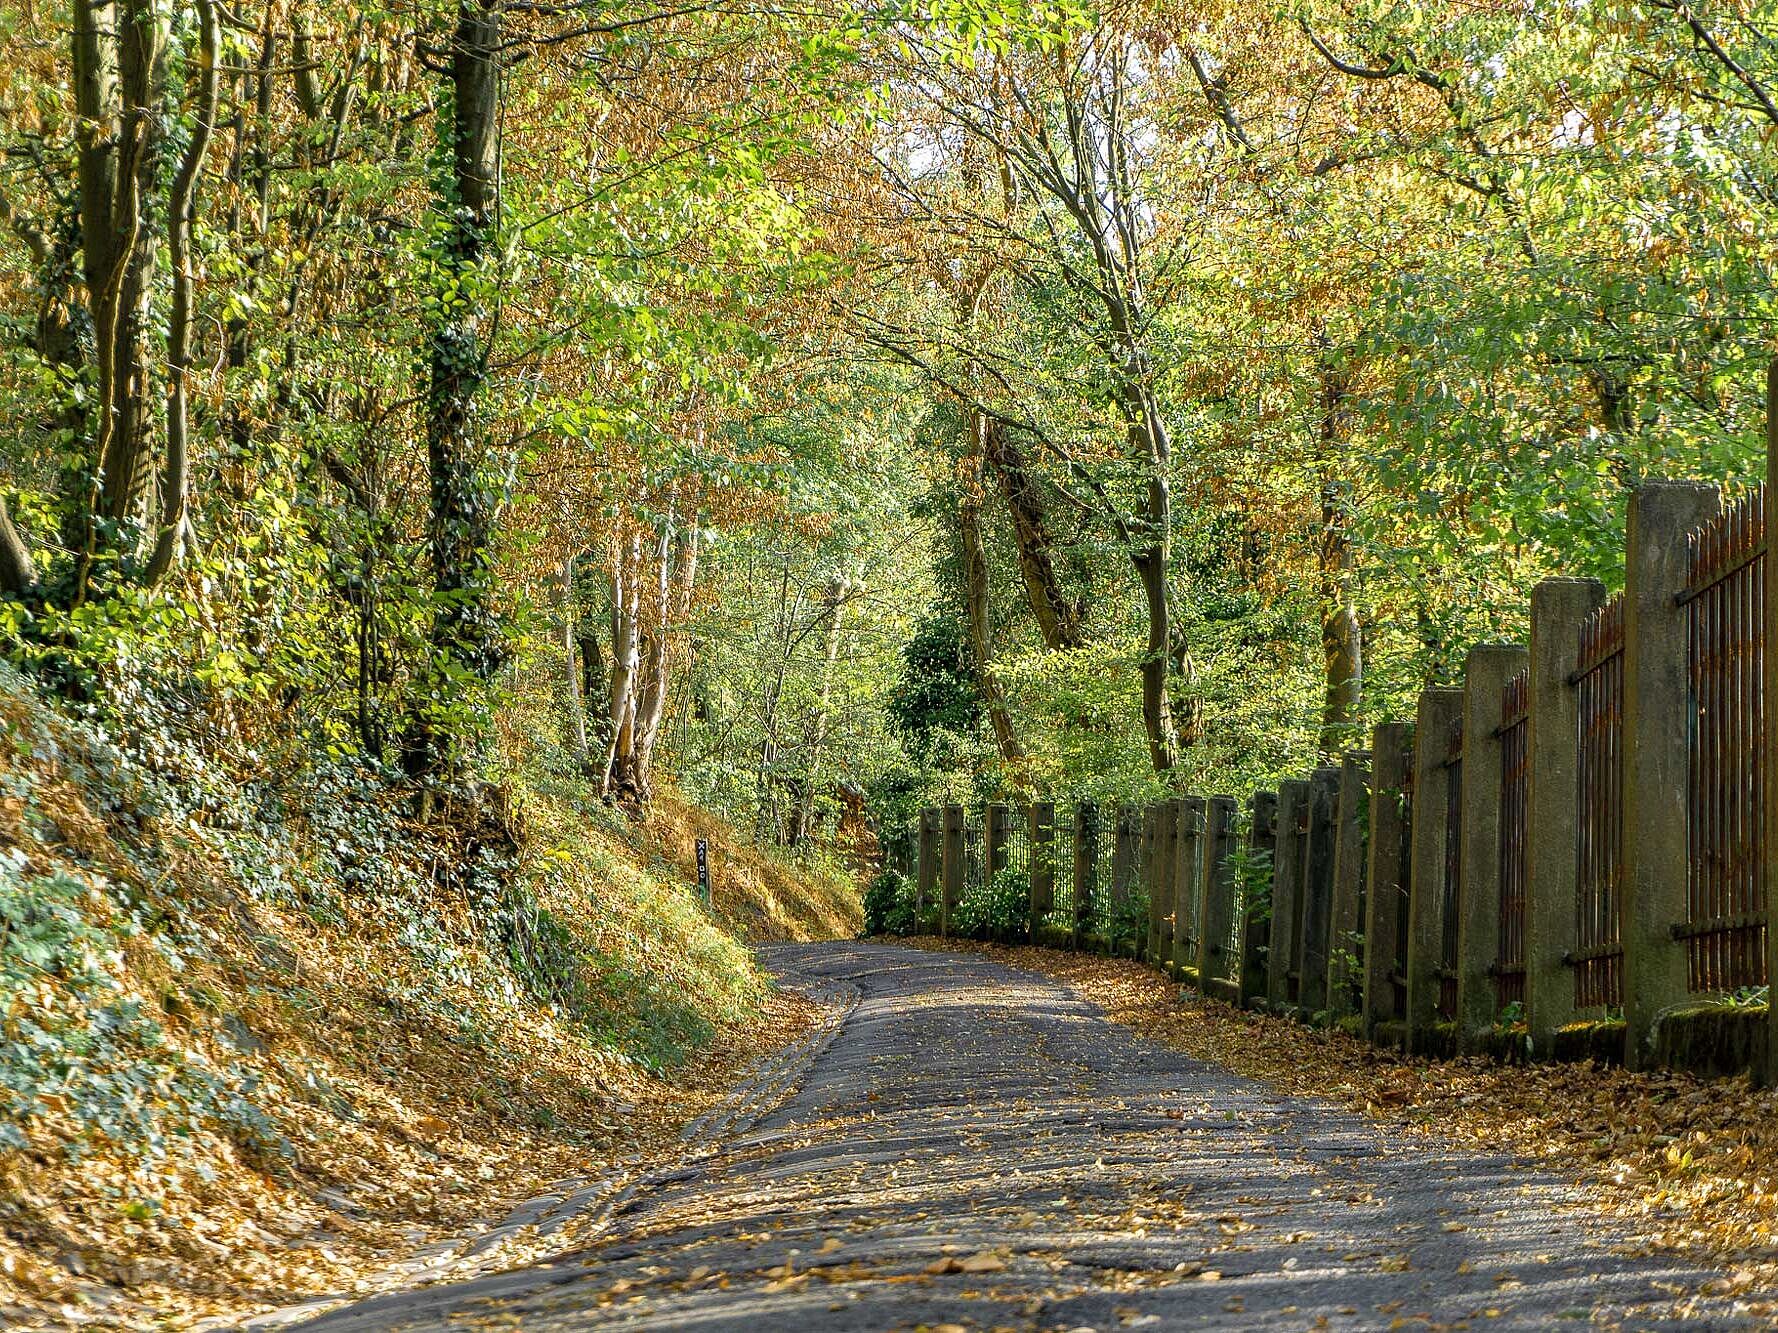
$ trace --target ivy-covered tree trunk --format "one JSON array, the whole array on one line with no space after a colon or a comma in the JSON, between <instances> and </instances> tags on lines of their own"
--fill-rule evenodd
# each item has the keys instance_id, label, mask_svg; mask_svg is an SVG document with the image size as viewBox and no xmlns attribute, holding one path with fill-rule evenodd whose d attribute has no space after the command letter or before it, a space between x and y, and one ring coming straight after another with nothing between
<instances>
[{"instance_id":1,"label":"ivy-covered tree trunk","mask_svg":"<svg viewBox=\"0 0 1778 1333\"><path fill-rule=\"evenodd\" d=\"M452 736L481 731L478 721L462 716L466 696L472 711L504 659L503 637L493 602L493 543L498 495L478 426L478 406L488 378L486 332L497 287L491 268L496 250L499 204L500 10L484 0L460 0L446 71L450 165L441 190L445 215L428 370L426 432L429 485L428 537L433 568L432 677L409 763L416 776L449 780L467 767Z\"/></svg>"},{"instance_id":2,"label":"ivy-covered tree trunk","mask_svg":"<svg viewBox=\"0 0 1778 1333\"><path fill-rule=\"evenodd\" d=\"M115 5L79 0L74 7L73 60L78 132L77 165L84 274L92 320L96 363L97 411L85 497L75 497L79 560L76 597L80 595L95 563L107 557L128 559L136 553L152 458L150 402L153 366L148 347L151 287L159 256L162 219L154 215L165 127L166 14L150 0L123 0Z\"/></svg>"}]
</instances>

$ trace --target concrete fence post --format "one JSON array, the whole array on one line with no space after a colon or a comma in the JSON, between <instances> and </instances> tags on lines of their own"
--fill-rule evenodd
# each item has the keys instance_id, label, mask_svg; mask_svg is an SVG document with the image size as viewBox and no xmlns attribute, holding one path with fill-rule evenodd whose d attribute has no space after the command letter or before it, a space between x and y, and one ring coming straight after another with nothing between
<instances>
[{"instance_id":1,"label":"concrete fence post","mask_svg":"<svg viewBox=\"0 0 1778 1333\"><path fill-rule=\"evenodd\" d=\"M1174 960L1176 941L1183 932L1185 923L1177 918L1178 904L1176 892L1178 848L1183 840L1183 812L1181 802L1175 798L1161 801L1158 809L1157 838L1152 883L1161 905L1159 966L1164 970L1171 970Z\"/></svg>"},{"instance_id":2,"label":"concrete fence post","mask_svg":"<svg viewBox=\"0 0 1778 1333\"><path fill-rule=\"evenodd\" d=\"M1415 728L1411 833L1406 1033L1408 1049L1418 1054L1435 1049L1442 964L1443 893L1446 868L1447 767L1446 758L1451 730L1461 717L1463 691L1450 688L1425 689L1419 697Z\"/></svg>"},{"instance_id":3,"label":"concrete fence post","mask_svg":"<svg viewBox=\"0 0 1778 1333\"><path fill-rule=\"evenodd\" d=\"M1112 900L1118 907L1127 907L1132 897L1137 851L1137 833L1139 823L1133 807L1125 803L1115 807L1111 875Z\"/></svg>"},{"instance_id":4,"label":"concrete fence post","mask_svg":"<svg viewBox=\"0 0 1778 1333\"><path fill-rule=\"evenodd\" d=\"M1239 1003L1245 1005L1257 998L1265 999L1268 989L1267 967L1272 915L1268 892L1264 903L1257 902L1256 879L1262 872L1269 884L1275 845L1279 798L1275 792L1259 791L1250 798L1246 846L1248 879L1240 885L1241 961Z\"/></svg>"},{"instance_id":5,"label":"concrete fence post","mask_svg":"<svg viewBox=\"0 0 1778 1333\"><path fill-rule=\"evenodd\" d=\"M1367 865L1366 842L1370 802L1370 751L1350 751L1342 756L1336 802L1334 861L1327 947L1328 967L1327 1008L1334 1023L1358 1013L1362 999L1363 957L1369 943L1363 936Z\"/></svg>"},{"instance_id":6,"label":"concrete fence post","mask_svg":"<svg viewBox=\"0 0 1778 1333\"><path fill-rule=\"evenodd\" d=\"M1299 1004L1305 1015L1312 1016L1327 1008L1328 944L1331 917L1336 808L1341 770L1327 765L1314 770L1311 776L1307 835L1303 863L1301 970Z\"/></svg>"},{"instance_id":7,"label":"concrete fence post","mask_svg":"<svg viewBox=\"0 0 1778 1333\"><path fill-rule=\"evenodd\" d=\"M1147 898L1148 930L1144 957L1151 965L1162 966L1166 957L1161 951L1163 918L1167 908L1158 891L1157 872L1157 850L1160 839L1161 806L1150 802L1141 809L1140 841L1137 859L1140 866L1140 881Z\"/></svg>"},{"instance_id":8,"label":"concrete fence post","mask_svg":"<svg viewBox=\"0 0 1778 1333\"><path fill-rule=\"evenodd\" d=\"M1484 644L1473 647L1466 657L1464 694L1461 845L1462 866L1459 914L1456 1034L1459 1051L1475 1051L1500 1015L1496 970L1501 944L1503 708L1506 685L1529 661L1526 648L1507 644Z\"/></svg>"},{"instance_id":9,"label":"concrete fence post","mask_svg":"<svg viewBox=\"0 0 1778 1333\"><path fill-rule=\"evenodd\" d=\"M1072 919L1070 925L1070 942L1072 948L1078 949L1092 922L1092 894L1098 878L1100 819L1099 807L1092 801L1079 801L1075 812L1072 886L1073 890Z\"/></svg>"},{"instance_id":10,"label":"concrete fence post","mask_svg":"<svg viewBox=\"0 0 1778 1333\"><path fill-rule=\"evenodd\" d=\"M955 804L944 806L941 859L941 890L939 902L940 934L948 938L951 932L952 918L961 899L965 876L965 827L963 806Z\"/></svg>"},{"instance_id":11,"label":"concrete fence post","mask_svg":"<svg viewBox=\"0 0 1778 1333\"><path fill-rule=\"evenodd\" d=\"M1303 852L1310 784L1303 779L1287 779L1279 784L1272 882L1272 914L1268 968L1267 993L1270 1007L1280 1012L1294 1008L1297 1002L1300 971L1298 954L1301 936L1301 895Z\"/></svg>"},{"instance_id":12,"label":"concrete fence post","mask_svg":"<svg viewBox=\"0 0 1778 1333\"><path fill-rule=\"evenodd\" d=\"M1029 807L1029 886L1030 911L1027 927L1027 935L1035 939L1044 917L1054 909L1057 856L1055 845L1056 813L1054 802L1037 800Z\"/></svg>"},{"instance_id":13,"label":"concrete fence post","mask_svg":"<svg viewBox=\"0 0 1778 1333\"><path fill-rule=\"evenodd\" d=\"M1686 949L1671 932L1687 918L1689 700L1686 610L1675 599L1687 584L1686 533L1720 511L1720 494L1714 486L1657 480L1637 487L1630 497L1626 556L1623 748L1623 995L1626 1026L1626 1064L1632 1069L1648 1068L1653 1061L1655 1030L1662 1012L1687 1000Z\"/></svg>"},{"instance_id":14,"label":"concrete fence post","mask_svg":"<svg viewBox=\"0 0 1778 1333\"><path fill-rule=\"evenodd\" d=\"M1551 578L1538 582L1531 595L1527 738L1526 861L1526 1013L1533 1056L1547 1059L1554 1051L1556 1031L1576 1018L1575 977L1566 957L1575 944L1578 880L1576 809L1579 798L1578 733L1578 694L1572 681L1584 619L1606 601L1605 585L1594 579Z\"/></svg>"},{"instance_id":15,"label":"concrete fence post","mask_svg":"<svg viewBox=\"0 0 1778 1333\"><path fill-rule=\"evenodd\" d=\"M1172 970L1183 979L1188 971L1195 971L1197 962L1199 871L1203 850L1205 803L1202 797L1187 796L1176 801L1175 838L1172 860L1172 899L1175 924L1171 955Z\"/></svg>"},{"instance_id":16,"label":"concrete fence post","mask_svg":"<svg viewBox=\"0 0 1778 1333\"><path fill-rule=\"evenodd\" d=\"M1231 862L1236 820L1235 798L1215 795L1204 802L1200 840L1202 866L1201 897L1197 914L1198 929L1197 968L1200 994L1239 1003L1239 960L1231 956L1235 904Z\"/></svg>"},{"instance_id":17,"label":"concrete fence post","mask_svg":"<svg viewBox=\"0 0 1778 1333\"><path fill-rule=\"evenodd\" d=\"M1411 805L1413 758L1412 724L1390 723L1375 727L1372 734L1367 871L1364 922L1365 949L1361 1016L1365 1037L1377 1041L1379 1025L1396 1022L1405 1015L1402 1000L1406 985L1404 940L1408 917L1409 853L1411 844L1408 815Z\"/></svg>"},{"instance_id":18,"label":"concrete fence post","mask_svg":"<svg viewBox=\"0 0 1778 1333\"><path fill-rule=\"evenodd\" d=\"M938 807L925 807L920 811L916 897L916 925L936 901L939 880L942 815Z\"/></svg>"}]
</instances>

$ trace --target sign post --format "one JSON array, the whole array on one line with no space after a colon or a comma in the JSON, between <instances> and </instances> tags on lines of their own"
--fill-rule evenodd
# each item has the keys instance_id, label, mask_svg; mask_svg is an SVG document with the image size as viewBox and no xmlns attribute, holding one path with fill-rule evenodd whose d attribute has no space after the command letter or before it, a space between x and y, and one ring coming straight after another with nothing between
<instances>
[{"instance_id":1,"label":"sign post","mask_svg":"<svg viewBox=\"0 0 1778 1333\"><path fill-rule=\"evenodd\" d=\"M695 843L698 889L700 899L706 904L711 903L711 892L708 859L708 846L706 838L697 838Z\"/></svg>"}]
</instances>

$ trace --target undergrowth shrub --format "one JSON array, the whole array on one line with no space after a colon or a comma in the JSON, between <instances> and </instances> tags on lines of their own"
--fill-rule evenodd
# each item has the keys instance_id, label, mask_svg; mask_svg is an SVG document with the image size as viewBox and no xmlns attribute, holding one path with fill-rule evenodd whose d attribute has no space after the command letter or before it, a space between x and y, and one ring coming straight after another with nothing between
<instances>
[{"instance_id":1,"label":"undergrowth shrub","mask_svg":"<svg viewBox=\"0 0 1778 1333\"><path fill-rule=\"evenodd\" d=\"M254 1079L236 1076L175 1045L143 1002L122 989L125 941L144 940L160 951L169 970L177 970L180 956L164 935L150 935L141 909L121 887L105 879L93 886L65 874L32 874L23 851L0 850L0 1148L26 1148L33 1124L51 1116L72 1124L73 1132L59 1134L69 1155L79 1158L102 1141L123 1153L152 1162L166 1159L198 1129L217 1129L263 1162L288 1156L289 1148L267 1116L253 1103Z\"/></svg>"},{"instance_id":2,"label":"undergrowth shrub","mask_svg":"<svg viewBox=\"0 0 1778 1333\"><path fill-rule=\"evenodd\" d=\"M1131 890L1122 902L1112 901L1108 908L1105 927L1106 934L1113 947L1120 950L1146 940L1149 914L1149 900L1146 888L1132 884Z\"/></svg>"},{"instance_id":3,"label":"undergrowth shrub","mask_svg":"<svg viewBox=\"0 0 1778 1333\"><path fill-rule=\"evenodd\" d=\"M953 914L958 931L973 938L1006 939L1023 933L1026 925L1029 901L1029 881L1024 871L1008 866L998 872L984 884L967 889Z\"/></svg>"},{"instance_id":4,"label":"undergrowth shrub","mask_svg":"<svg viewBox=\"0 0 1778 1333\"><path fill-rule=\"evenodd\" d=\"M916 900L915 885L909 877L892 868L885 867L869 882L864 895L865 933L869 935L882 934L905 935L914 933L916 926Z\"/></svg>"}]
</instances>

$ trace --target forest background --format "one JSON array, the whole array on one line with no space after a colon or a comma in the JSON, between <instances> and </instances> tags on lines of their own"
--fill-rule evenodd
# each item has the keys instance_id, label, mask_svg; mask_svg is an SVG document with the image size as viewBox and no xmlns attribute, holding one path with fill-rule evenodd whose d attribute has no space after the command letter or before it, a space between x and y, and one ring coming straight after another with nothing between
<instances>
[{"instance_id":1,"label":"forest background","mask_svg":"<svg viewBox=\"0 0 1778 1333\"><path fill-rule=\"evenodd\" d=\"M1750 485L1764 474L1762 369L1772 350L1778 8L1764 0L1001 2L626 7L602 1L0 0L0 652L6 657L0 874L0 1163L14 1200L55 1196L65 1233L158 1227L180 1151L240 1162L288 1185L274 1159L311 1112L336 1136L347 1102L419 1124L390 1081L432 1040L472 1111L544 1128L588 1105L587 1049L654 1076L765 1013L767 987L737 937L856 928L854 870L922 804L1011 796L1137 800L1189 789L1238 795L1361 741L1482 640L1523 636L1528 586L1557 572L1619 581L1627 494L1653 475ZM746 894L702 912L675 861L701 831L750 876ZM121 1154L112 1193L71 1201L81 1152ZM307 1031L333 1101L266 1036ZM11 1232L43 1248L43 1208Z\"/></svg>"},{"instance_id":2,"label":"forest background","mask_svg":"<svg viewBox=\"0 0 1778 1333\"><path fill-rule=\"evenodd\" d=\"M6 7L3 189L6 643L18 665L95 708L125 713L141 690L172 690L237 744L294 737L314 754L420 790L464 789L540 758L592 774L609 796L645 801L658 768L771 840L795 847L847 809L888 820L933 797L1018 791L1136 797L1181 784L1234 789L1354 741L1479 640L1520 631L1528 583L1551 571L1615 578L1624 495L1644 475L1751 478L1770 308L1770 16L1757 8L1636 5L941 6L933 10L631 10L535 3L393 8L273 3L255 11L155 2Z\"/></svg>"}]
</instances>

